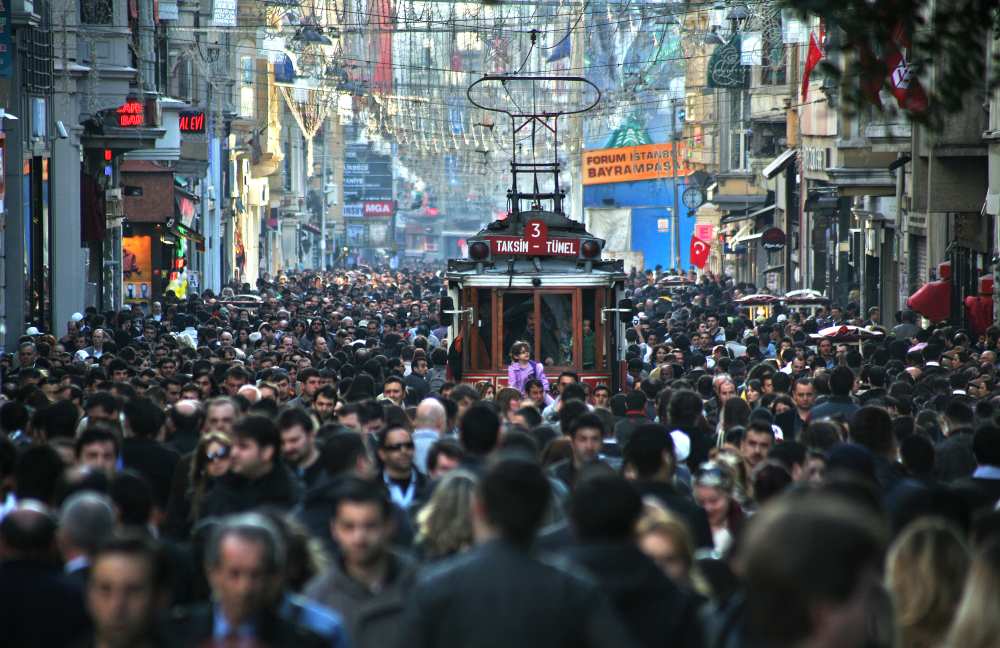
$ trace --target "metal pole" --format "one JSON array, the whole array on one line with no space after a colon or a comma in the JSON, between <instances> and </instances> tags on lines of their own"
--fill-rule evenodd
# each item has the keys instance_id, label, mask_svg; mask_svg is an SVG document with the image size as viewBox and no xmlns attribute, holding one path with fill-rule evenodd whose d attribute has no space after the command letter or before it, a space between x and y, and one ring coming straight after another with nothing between
<instances>
[{"instance_id":1,"label":"metal pole","mask_svg":"<svg viewBox=\"0 0 1000 648\"><path fill-rule=\"evenodd\" d=\"M328 197L327 191L328 187L327 177L328 169L329 145L327 127L322 128L323 136L323 153L321 169L321 191L322 197L321 201L320 224L321 235L320 246L320 270L324 271L328 270L327 262L326 227L326 221Z\"/></svg>"},{"instance_id":2,"label":"metal pole","mask_svg":"<svg viewBox=\"0 0 1000 648\"><path fill-rule=\"evenodd\" d=\"M672 110L671 115L672 142L671 149L671 172L673 203L672 225L673 231L674 253L674 260L673 267L677 270L681 270L681 251L679 201L677 178L677 149L679 141L678 137L676 113L677 103L678 99L673 99L671 103Z\"/></svg>"}]
</instances>

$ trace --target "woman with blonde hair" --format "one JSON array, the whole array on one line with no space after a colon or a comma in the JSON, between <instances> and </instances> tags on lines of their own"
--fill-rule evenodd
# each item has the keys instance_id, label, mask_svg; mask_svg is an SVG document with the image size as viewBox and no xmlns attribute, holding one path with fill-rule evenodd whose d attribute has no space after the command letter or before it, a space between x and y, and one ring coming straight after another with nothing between
<instances>
[{"instance_id":1,"label":"woman with blonde hair","mask_svg":"<svg viewBox=\"0 0 1000 648\"><path fill-rule=\"evenodd\" d=\"M992 541L977 552L973 558L954 620L947 634L947 638L944 644L945 648L994 648L1000 636L1000 541Z\"/></svg>"},{"instance_id":2,"label":"woman with blonde hair","mask_svg":"<svg viewBox=\"0 0 1000 648\"><path fill-rule=\"evenodd\" d=\"M893 598L901 642L907 648L935 648L939 646L954 616L969 567L969 550L959 534L943 520L924 518L915 521L906 527L890 548L887 558L885 584Z\"/></svg>"},{"instance_id":3,"label":"woman with blonde hair","mask_svg":"<svg viewBox=\"0 0 1000 648\"><path fill-rule=\"evenodd\" d=\"M448 473L439 483L429 501L420 511L416 517L417 529L417 543L424 559L430 561L435 561L464 551L472 546L474 541L471 514L471 501L477 482L475 475L461 468Z\"/></svg>"},{"instance_id":4,"label":"woman with blonde hair","mask_svg":"<svg viewBox=\"0 0 1000 648\"><path fill-rule=\"evenodd\" d=\"M708 588L695 565L695 545L686 523L659 503L655 498L647 497L643 503L643 512L635 529L640 550L659 566L661 570L677 584L702 594L708 594Z\"/></svg>"}]
</instances>

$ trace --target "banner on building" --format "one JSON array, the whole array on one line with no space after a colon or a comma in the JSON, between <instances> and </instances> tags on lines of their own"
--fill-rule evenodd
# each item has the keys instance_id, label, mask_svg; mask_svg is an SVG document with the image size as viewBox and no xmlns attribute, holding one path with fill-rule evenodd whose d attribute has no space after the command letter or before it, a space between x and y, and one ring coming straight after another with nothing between
<instances>
[{"instance_id":1,"label":"banner on building","mask_svg":"<svg viewBox=\"0 0 1000 648\"><path fill-rule=\"evenodd\" d=\"M686 147L681 141L674 156L673 151L673 143L652 144L637 146L584 151L582 176L584 185L625 182L669 178L675 176L686 176L692 172L685 160ZM674 168L675 159L678 168Z\"/></svg>"},{"instance_id":2,"label":"banner on building","mask_svg":"<svg viewBox=\"0 0 1000 648\"><path fill-rule=\"evenodd\" d=\"M212 22L214 27L237 27L237 5L236 0L213 0L213 7Z\"/></svg>"},{"instance_id":3,"label":"banner on building","mask_svg":"<svg viewBox=\"0 0 1000 648\"><path fill-rule=\"evenodd\" d=\"M122 267L125 297L126 301L131 302L148 301L151 297L151 281L152 275L151 252L151 236L129 236L122 238Z\"/></svg>"}]
</instances>

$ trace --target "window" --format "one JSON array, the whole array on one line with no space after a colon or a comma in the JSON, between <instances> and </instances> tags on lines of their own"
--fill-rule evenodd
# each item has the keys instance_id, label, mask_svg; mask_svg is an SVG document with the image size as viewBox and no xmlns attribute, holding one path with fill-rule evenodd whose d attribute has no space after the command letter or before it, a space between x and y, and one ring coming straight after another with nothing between
<instances>
[{"instance_id":1,"label":"window","mask_svg":"<svg viewBox=\"0 0 1000 648\"><path fill-rule=\"evenodd\" d=\"M729 130L730 134L729 149L729 170L734 171L749 169L749 136L750 98L749 93L742 90L730 90L728 97L729 103Z\"/></svg>"},{"instance_id":2,"label":"window","mask_svg":"<svg viewBox=\"0 0 1000 648\"><path fill-rule=\"evenodd\" d=\"M542 294L540 313L541 320L537 327L537 336L540 354L536 357L547 366L573 366L573 334L574 330L572 313L573 309L573 294Z\"/></svg>"},{"instance_id":3,"label":"window","mask_svg":"<svg viewBox=\"0 0 1000 648\"><path fill-rule=\"evenodd\" d=\"M239 92L240 110L240 115L249 118L253 118L255 114L255 90L254 85L255 59L251 56L242 56L240 59L241 83Z\"/></svg>"},{"instance_id":4,"label":"window","mask_svg":"<svg viewBox=\"0 0 1000 648\"><path fill-rule=\"evenodd\" d=\"M582 319L581 352L581 368L587 370L600 369L604 368L603 360L605 353L603 336L599 336L596 331L600 321L600 308L598 302L597 289L582 289Z\"/></svg>"},{"instance_id":5,"label":"window","mask_svg":"<svg viewBox=\"0 0 1000 648\"><path fill-rule=\"evenodd\" d=\"M493 368L492 357L492 333L493 329L492 292L488 287L478 289L467 289L475 292L474 320L470 329L469 341L470 345L470 368L478 370L488 370Z\"/></svg>"},{"instance_id":6,"label":"window","mask_svg":"<svg viewBox=\"0 0 1000 648\"><path fill-rule=\"evenodd\" d=\"M534 301L531 293L519 293L507 292L502 295L503 331L503 347L504 365L508 364L510 359L510 349L515 342L522 341L528 342L533 350L532 357L537 360L535 327L534 318Z\"/></svg>"},{"instance_id":7,"label":"window","mask_svg":"<svg viewBox=\"0 0 1000 648\"><path fill-rule=\"evenodd\" d=\"M113 0L81 0L80 7L80 16L81 24L88 25L109 25L113 24L114 9Z\"/></svg>"}]
</instances>

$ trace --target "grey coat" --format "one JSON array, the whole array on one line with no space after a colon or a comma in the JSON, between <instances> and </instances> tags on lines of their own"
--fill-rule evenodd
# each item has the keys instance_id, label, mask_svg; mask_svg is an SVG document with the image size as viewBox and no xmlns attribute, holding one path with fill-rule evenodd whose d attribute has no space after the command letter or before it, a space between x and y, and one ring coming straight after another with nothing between
<instances>
[{"instance_id":1,"label":"grey coat","mask_svg":"<svg viewBox=\"0 0 1000 648\"><path fill-rule=\"evenodd\" d=\"M350 643L353 648L380 648L397 645L403 610L408 594L415 581L416 567L412 561L400 555L391 554L388 583L377 593L372 592L346 574L339 560L335 561L325 573L314 578L307 586L304 594L341 614L347 626Z\"/></svg>"}]
</instances>

